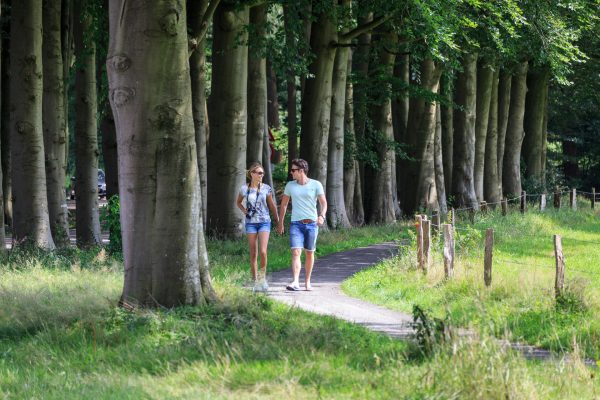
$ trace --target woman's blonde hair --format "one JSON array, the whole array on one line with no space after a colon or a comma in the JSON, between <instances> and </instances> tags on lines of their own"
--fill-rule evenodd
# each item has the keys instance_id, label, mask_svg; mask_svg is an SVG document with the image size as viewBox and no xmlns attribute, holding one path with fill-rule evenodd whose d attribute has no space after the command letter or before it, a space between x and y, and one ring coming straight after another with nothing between
<instances>
[{"instance_id":1,"label":"woman's blonde hair","mask_svg":"<svg viewBox=\"0 0 600 400\"><path fill-rule=\"evenodd\" d=\"M255 169L260 168L264 171L264 168L261 163L257 162L253 162L248 168L248 169L246 172L246 177L250 182L251 180L251 171L252 173Z\"/></svg>"}]
</instances>

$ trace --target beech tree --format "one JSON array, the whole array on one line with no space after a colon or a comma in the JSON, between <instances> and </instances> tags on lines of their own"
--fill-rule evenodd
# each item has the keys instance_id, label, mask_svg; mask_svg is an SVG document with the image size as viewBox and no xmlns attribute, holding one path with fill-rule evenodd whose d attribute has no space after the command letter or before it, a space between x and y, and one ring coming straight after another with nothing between
<instances>
[{"instance_id":1,"label":"beech tree","mask_svg":"<svg viewBox=\"0 0 600 400\"><path fill-rule=\"evenodd\" d=\"M11 134L11 163L18 167L12 168L13 228L13 239L15 244L29 243L42 248L51 249L55 247L50 228L47 197L42 119L43 81L42 52L42 0L25 0L12 3L11 40L10 44L11 62L10 98L11 104L10 126Z\"/></svg>"},{"instance_id":2,"label":"beech tree","mask_svg":"<svg viewBox=\"0 0 600 400\"><path fill-rule=\"evenodd\" d=\"M109 96L116 123L119 153L119 179L121 198L121 216L125 270L125 281L121 302L141 305L170 307L185 304L198 304L214 297L208 274L201 280L202 270L208 268L199 198L200 191L192 107L186 24L186 11L179 0L164 0L155 2L115 0L110 2L109 12L110 30L110 42L107 63L109 82ZM169 63L156 63L161 59Z\"/></svg>"}]
</instances>

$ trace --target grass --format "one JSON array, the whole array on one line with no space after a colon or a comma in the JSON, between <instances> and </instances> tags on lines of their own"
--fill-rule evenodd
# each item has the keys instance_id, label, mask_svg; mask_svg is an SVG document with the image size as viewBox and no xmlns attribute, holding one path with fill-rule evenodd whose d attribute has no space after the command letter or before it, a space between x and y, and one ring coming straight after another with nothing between
<instances>
[{"instance_id":1,"label":"grass","mask_svg":"<svg viewBox=\"0 0 600 400\"><path fill-rule=\"evenodd\" d=\"M471 227L461 220L457 226L455 280L445 280L441 248L442 243L434 242L432 267L426 277L415 269L416 254L413 243L396 259L385 262L373 269L361 272L342 286L347 293L393 309L409 312L415 303L430 311L437 317L448 317L454 324L479 330L484 329L499 337L505 337L561 352L573 351L577 346L585 356L600 359L600 215L580 203L580 210L548 210L543 213L530 212L523 216L516 211L503 218L498 212L478 217ZM555 270L553 234L561 234L566 264L566 288L563 297L557 302L554 298L554 280ZM487 227L494 227L493 283L489 289L483 285L483 233Z\"/></svg>"},{"instance_id":2,"label":"grass","mask_svg":"<svg viewBox=\"0 0 600 400\"><path fill-rule=\"evenodd\" d=\"M579 364L540 364L527 362L514 353L505 351L485 337L480 341L459 340L452 343L437 343L432 354L426 355L413 343L400 342L335 319L311 314L276 303L261 295L253 295L238 286L248 273L244 241L236 242L209 242L209 249L217 289L223 300L220 304L171 310L143 310L128 312L115 307L122 286L122 264L101 251L54 253L11 252L0 264L0 398L54 398L139 399L186 398L195 399L246 398L411 398L479 398L483 399L592 398L599 393L598 380ZM390 238L398 233L398 226L322 234L319 250L324 253ZM271 268L286 267L288 253L285 238L273 238Z\"/></svg>"}]
</instances>

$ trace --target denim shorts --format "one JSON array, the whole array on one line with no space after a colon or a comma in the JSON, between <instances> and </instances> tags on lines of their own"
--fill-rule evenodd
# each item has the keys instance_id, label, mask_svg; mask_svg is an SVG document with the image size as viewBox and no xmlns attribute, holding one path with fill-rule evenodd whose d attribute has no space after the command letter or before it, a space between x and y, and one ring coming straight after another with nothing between
<instances>
[{"instance_id":1,"label":"denim shorts","mask_svg":"<svg viewBox=\"0 0 600 400\"><path fill-rule=\"evenodd\" d=\"M246 234L255 234L259 232L270 232L271 230L271 222L269 221L265 221L267 222L247 223L245 225L245 230Z\"/></svg>"},{"instance_id":2,"label":"denim shorts","mask_svg":"<svg viewBox=\"0 0 600 400\"><path fill-rule=\"evenodd\" d=\"M290 227L290 247L293 249L304 249L310 251L314 251L316 248L316 244L318 233L318 226L316 222L305 224L299 221L292 221Z\"/></svg>"}]
</instances>

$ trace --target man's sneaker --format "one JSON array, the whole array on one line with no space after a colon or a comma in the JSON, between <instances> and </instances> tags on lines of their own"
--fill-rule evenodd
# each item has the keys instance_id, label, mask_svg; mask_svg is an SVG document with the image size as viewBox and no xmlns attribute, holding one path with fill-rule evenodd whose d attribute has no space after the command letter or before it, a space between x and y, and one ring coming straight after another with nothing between
<instances>
[{"instance_id":1,"label":"man's sneaker","mask_svg":"<svg viewBox=\"0 0 600 400\"><path fill-rule=\"evenodd\" d=\"M290 291L299 291L300 289L299 284L295 282L292 283L286 286L286 289Z\"/></svg>"}]
</instances>

